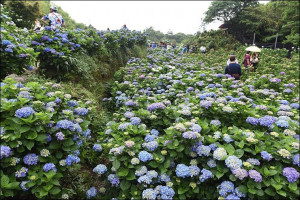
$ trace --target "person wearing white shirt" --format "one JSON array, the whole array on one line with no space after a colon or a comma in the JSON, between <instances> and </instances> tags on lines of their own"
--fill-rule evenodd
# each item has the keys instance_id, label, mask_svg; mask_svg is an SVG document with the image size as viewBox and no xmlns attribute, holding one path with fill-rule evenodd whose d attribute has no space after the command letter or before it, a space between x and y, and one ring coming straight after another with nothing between
<instances>
[{"instance_id":1,"label":"person wearing white shirt","mask_svg":"<svg viewBox=\"0 0 300 200\"><path fill-rule=\"evenodd\" d=\"M206 52L206 47L205 46L201 46L200 49L201 52L204 53Z\"/></svg>"},{"instance_id":2,"label":"person wearing white shirt","mask_svg":"<svg viewBox=\"0 0 300 200\"><path fill-rule=\"evenodd\" d=\"M226 67L227 66L229 65L231 61L230 62L230 57L227 61ZM235 59L235 63L238 64L239 64L237 59ZM235 56L235 54L233 53L229 56Z\"/></svg>"}]
</instances>

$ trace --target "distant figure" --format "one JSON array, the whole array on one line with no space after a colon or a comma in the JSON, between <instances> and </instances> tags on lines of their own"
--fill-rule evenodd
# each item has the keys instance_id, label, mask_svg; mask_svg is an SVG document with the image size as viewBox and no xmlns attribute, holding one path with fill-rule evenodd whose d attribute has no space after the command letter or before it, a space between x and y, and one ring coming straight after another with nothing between
<instances>
[{"instance_id":1,"label":"distant figure","mask_svg":"<svg viewBox=\"0 0 300 200\"><path fill-rule=\"evenodd\" d=\"M250 67L250 51L246 51L248 52L245 54L244 64L244 68L245 66L247 68L249 65Z\"/></svg>"},{"instance_id":2,"label":"distant figure","mask_svg":"<svg viewBox=\"0 0 300 200\"><path fill-rule=\"evenodd\" d=\"M189 53L190 45L191 44L187 44L186 46L187 50L187 53Z\"/></svg>"},{"instance_id":3,"label":"distant figure","mask_svg":"<svg viewBox=\"0 0 300 200\"><path fill-rule=\"evenodd\" d=\"M187 51L187 47L185 46L183 46L182 51L182 53L186 53Z\"/></svg>"},{"instance_id":4,"label":"distant figure","mask_svg":"<svg viewBox=\"0 0 300 200\"><path fill-rule=\"evenodd\" d=\"M291 53L292 49L289 49L287 54L286 57L286 58L291 59L292 58L292 54Z\"/></svg>"},{"instance_id":5,"label":"distant figure","mask_svg":"<svg viewBox=\"0 0 300 200\"><path fill-rule=\"evenodd\" d=\"M175 42L173 42L172 45L173 48L176 48Z\"/></svg>"},{"instance_id":6,"label":"distant figure","mask_svg":"<svg viewBox=\"0 0 300 200\"><path fill-rule=\"evenodd\" d=\"M122 28L122 29L127 30L129 29L127 27L125 23Z\"/></svg>"},{"instance_id":7,"label":"distant figure","mask_svg":"<svg viewBox=\"0 0 300 200\"><path fill-rule=\"evenodd\" d=\"M168 50L172 49L172 47L168 41L167 46L167 50Z\"/></svg>"},{"instance_id":8,"label":"distant figure","mask_svg":"<svg viewBox=\"0 0 300 200\"><path fill-rule=\"evenodd\" d=\"M226 65L225 72L225 74L230 74L233 78L234 76L235 80L240 80L242 74L241 73L241 66L239 64L235 63L235 57L236 56L232 55L230 57L230 63L227 67Z\"/></svg>"},{"instance_id":9,"label":"distant figure","mask_svg":"<svg viewBox=\"0 0 300 200\"><path fill-rule=\"evenodd\" d=\"M33 29L35 31L39 31L41 28L42 27L38 19L39 18L36 18L35 23L35 25Z\"/></svg>"},{"instance_id":10,"label":"distant figure","mask_svg":"<svg viewBox=\"0 0 300 200\"><path fill-rule=\"evenodd\" d=\"M50 13L44 16L41 20L44 24L49 25L50 25L51 29L54 30L58 28L64 27L65 25L65 23L63 17L59 14L56 12L58 11L56 6L51 6L50 9ZM49 24L47 21L45 20L49 20Z\"/></svg>"},{"instance_id":11,"label":"distant figure","mask_svg":"<svg viewBox=\"0 0 300 200\"><path fill-rule=\"evenodd\" d=\"M195 54L198 50L196 45L194 45L192 49L192 50Z\"/></svg>"},{"instance_id":12,"label":"distant figure","mask_svg":"<svg viewBox=\"0 0 300 200\"><path fill-rule=\"evenodd\" d=\"M258 54L254 53L253 53L250 59L250 62L251 64L254 68L254 73L256 71L259 60L258 58Z\"/></svg>"},{"instance_id":13,"label":"distant figure","mask_svg":"<svg viewBox=\"0 0 300 200\"><path fill-rule=\"evenodd\" d=\"M110 30L111 29L107 28L107 31L110 32Z\"/></svg>"},{"instance_id":14,"label":"distant figure","mask_svg":"<svg viewBox=\"0 0 300 200\"><path fill-rule=\"evenodd\" d=\"M202 45L200 48L200 50L203 54L206 53L206 47Z\"/></svg>"},{"instance_id":15,"label":"distant figure","mask_svg":"<svg viewBox=\"0 0 300 200\"><path fill-rule=\"evenodd\" d=\"M230 64L230 57L229 57L227 61L226 67L227 66ZM237 59L235 59L235 63L239 64ZM235 54L233 52L230 56L235 56Z\"/></svg>"},{"instance_id":16,"label":"distant figure","mask_svg":"<svg viewBox=\"0 0 300 200\"><path fill-rule=\"evenodd\" d=\"M157 46L155 42L153 42L152 45L152 49L155 49Z\"/></svg>"}]
</instances>

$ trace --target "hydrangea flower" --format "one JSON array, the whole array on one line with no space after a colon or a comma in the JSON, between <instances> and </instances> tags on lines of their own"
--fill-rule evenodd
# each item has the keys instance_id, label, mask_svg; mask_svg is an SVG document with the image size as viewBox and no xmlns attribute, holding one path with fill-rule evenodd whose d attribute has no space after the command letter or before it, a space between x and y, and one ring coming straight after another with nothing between
<instances>
[{"instance_id":1,"label":"hydrangea flower","mask_svg":"<svg viewBox=\"0 0 300 200\"><path fill-rule=\"evenodd\" d=\"M88 111L88 109L79 107L77 108L75 108L74 111L75 114L83 116L87 115Z\"/></svg>"},{"instance_id":2,"label":"hydrangea flower","mask_svg":"<svg viewBox=\"0 0 300 200\"><path fill-rule=\"evenodd\" d=\"M181 177L183 178L191 176L190 172L190 168L187 166L183 164L178 164L176 167L176 171L175 169L176 175L177 177Z\"/></svg>"},{"instance_id":3,"label":"hydrangea flower","mask_svg":"<svg viewBox=\"0 0 300 200\"><path fill-rule=\"evenodd\" d=\"M139 160L143 161L141 162L146 162L153 159L153 155L149 153L146 151L141 151L138 155Z\"/></svg>"},{"instance_id":4,"label":"hydrangea flower","mask_svg":"<svg viewBox=\"0 0 300 200\"><path fill-rule=\"evenodd\" d=\"M237 157L234 155L230 156L228 156L225 161L226 166L231 169L233 170L241 167L242 165L242 160L241 160Z\"/></svg>"},{"instance_id":5,"label":"hydrangea flower","mask_svg":"<svg viewBox=\"0 0 300 200\"><path fill-rule=\"evenodd\" d=\"M204 168L201 170L201 174L202 173L199 178L200 182L203 182L208 179L212 177L212 172L211 171Z\"/></svg>"},{"instance_id":6,"label":"hydrangea flower","mask_svg":"<svg viewBox=\"0 0 300 200\"><path fill-rule=\"evenodd\" d=\"M90 188L88 191L87 189L86 195L87 199L89 199L96 196L97 195L97 191L95 187Z\"/></svg>"},{"instance_id":7,"label":"hydrangea flower","mask_svg":"<svg viewBox=\"0 0 300 200\"><path fill-rule=\"evenodd\" d=\"M24 163L27 165L35 165L37 164L39 160L38 159L38 155L37 155L33 153L31 154L27 154L23 159Z\"/></svg>"},{"instance_id":8,"label":"hydrangea flower","mask_svg":"<svg viewBox=\"0 0 300 200\"><path fill-rule=\"evenodd\" d=\"M211 148L209 146L201 145L196 149L198 155L201 156L203 155L208 157L211 150Z\"/></svg>"},{"instance_id":9,"label":"hydrangea flower","mask_svg":"<svg viewBox=\"0 0 300 200\"><path fill-rule=\"evenodd\" d=\"M46 172L47 172L51 170L53 170L55 173L57 171L56 166L52 163L47 163L43 166L43 170Z\"/></svg>"},{"instance_id":10,"label":"hydrangea flower","mask_svg":"<svg viewBox=\"0 0 300 200\"><path fill-rule=\"evenodd\" d=\"M9 157L12 153L11 148L8 146L1 145L0 148L1 155L0 153L0 159L4 158L5 157Z\"/></svg>"},{"instance_id":11,"label":"hydrangea flower","mask_svg":"<svg viewBox=\"0 0 300 200\"><path fill-rule=\"evenodd\" d=\"M130 117L131 124L134 125L139 125L141 123L141 119L138 117L132 117L131 119Z\"/></svg>"},{"instance_id":12,"label":"hydrangea flower","mask_svg":"<svg viewBox=\"0 0 300 200\"><path fill-rule=\"evenodd\" d=\"M258 171L254 170L249 170L249 177L253 179L254 179L255 182L262 182L262 177L260 173Z\"/></svg>"},{"instance_id":13,"label":"hydrangea flower","mask_svg":"<svg viewBox=\"0 0 300 200\"><path fill-rule=\"evenodd\" d=\"M213 158L217 160L220 160L227 156L227 153L225 149L221 147L219 148L217 148L213 153Z\"/></svg>"},{"instance_id":14,"label":"hydrangea flower","mask_svg":"<svg viewBox=\"0 0 300 200\"><path fill-rule=\"evenodd\" d=\"M15 172L15 175L17 178L26 177L27 171L28 173L28 168L24 167L21 168L21 169Z\"/></svg>"},{"instance_id":15,"label":"hydrangea flower","mask_svg":"<svg viewBox=\"0 0 300 200\"><path fill-rule=\"evenodd\" d=\"M241 180L242 180L246 177L248 176L248 172L244 169L239 168L235 169L231 172L235 175L235 176Z\"/></svg>"},{"instance_id":16,"label":"hydrangea flower","mask_svg":"<svg viewBox=\"0 0 300 200\"><path fill-rule=\"evenodd\" d=\"M101 152L102 151L102 147L101 144L94 144L92 149L97 152Z\"/></svg>"},{"instance_id":17,"label":"hydrangea flower","mask_svg":"<svg viewBox=\"0 0 300 200\"><path fill-rule=\"evenodd\" d=\"M265 151L262 151L261 153L261 157L265 160L269 161L273 158L272 155Z\"/></svg>"},{"instance_id":18,"label":"hydrangea flower","mask_svg":"<svg viewBox=\"0 0 300 200\"><path fill-rule=\"evenodd\" d=\"M105 165L101 164L97 165L93 170L93 172L97 173L98 175L102 175L103 174L107 171L107 167Z\"/></svg>"},{"instance_id":19,"label":"hydrangea flower","mask_svg":"<svg viewBox=\"0 0 300 200\"><path fill-rule=\"evenodd\" d=\"M31 115L35 113L35 112L32 107L25 107L21 108L17 110L16 111L15 113L16 117L21 118L26 118Z\"/></svg>"},{"instance_id":20,"label":"hydrangea flower","mask_svg":"<svg viewBox=\"0 0 300 200\"><path fill-rule=\"evenodd\" d=\"M155 190L151 189L146 189L144 190L143 190L142 194L142 198L144 199L151 200L155 200L157 195L157 192Z\"/></svg>"},{"instance_id":21,"label":"hydrangea flower","mask_svg":"<svg viewBox=\"0 0 300 200\"><path fill-rule=\"evenodd\" d=\"M158 145L159 144L155 141L150 141L152 142L144 143L142 145L143 147L150 151L153 151L157 149Z\"/></svg>"},{"instance_id":22,"label":"hydrangea flower","mask_svg":"<svg viewBox=\"0 0 300 200\"><path fill-rule=\"evenodd\" d=\"M116 174L110 174L108 177L108 182L109 180L112 185L113 186L118 187L118 186L120 182L120 181Z\"/></svg>"},{"instance_id":23,"label":"hydrangea flower","mask_svg":"<svg viewBox=\"0 0 300 200\"><path fill-rule=\"evenodd\" d=\"M290 183L296 182L297 180L300 176L299 172L297 172L297 170L291 167L287 167L283 169L283 174L287 179Z\"/></svg>"}]
</instances>

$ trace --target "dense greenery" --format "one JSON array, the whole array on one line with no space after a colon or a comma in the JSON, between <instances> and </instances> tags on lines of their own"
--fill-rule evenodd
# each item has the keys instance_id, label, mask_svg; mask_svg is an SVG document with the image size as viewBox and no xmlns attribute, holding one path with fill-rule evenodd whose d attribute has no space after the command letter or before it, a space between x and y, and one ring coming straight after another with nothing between
<instances>
[{"instance_id":1,"label":"dense greenery","mask_svg":"<svg viewBox=\"0 0 300 200\"><path fill-rule=\"evenodd\" d=\"M160 41L164 42L168 42L172 43L174 42L177 44L183 43L185 44L190 43L193 37L193 35L189 34L180 33L174 34L165 34L160 31L157 31L152 28L154 27L150 27L144 30L144 31L147 35L147 39L151 41L152 42L160 42Z\"/></svg>"},{"instance_id":2,"label":"dense greenery","mask_svg":"<svg viewBox=\"0 0 300 200\"><path fill-rule=\"evenodd\" d=\"M269 42L274 43L278 32L278 42L291 43L294 45L299 46L299 1L272 1L265 4L261 4L256 1L213 1L211 5L206 13L205 22L209 23L217 19L223 21L228 28L229 32L234 35L240 40L247 39L252 41L254 32L256 33L256 42Z\"/></svg>"}]
</instances>

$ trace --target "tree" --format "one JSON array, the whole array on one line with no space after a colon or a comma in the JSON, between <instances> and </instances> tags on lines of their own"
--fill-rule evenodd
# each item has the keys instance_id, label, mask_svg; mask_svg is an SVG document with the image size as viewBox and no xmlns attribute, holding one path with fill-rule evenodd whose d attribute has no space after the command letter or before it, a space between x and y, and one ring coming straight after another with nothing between
<instances>
[{"instance_id":1,"label":"tree","mask_svg":"<svg viewBox=\"0 0 300 200\"><path fill-rule=\"evenodd\" d=\"M213 1L208 9L205 13L205 15L204 22L209 23L214 22L212 21L219 20L224 22L228 22L232 19L240 14L246 7L250 6L254 6L258 4L258 0L245 0L241 1L241 0L228 1L224 1L216 0L218 1Z\"/></svg>"}]
</instances>

